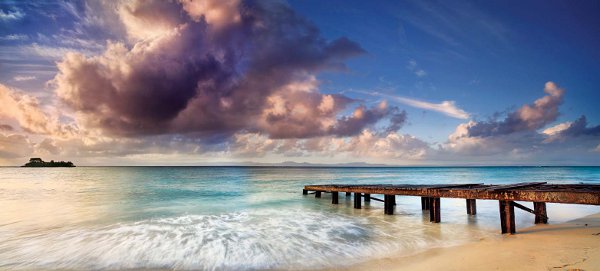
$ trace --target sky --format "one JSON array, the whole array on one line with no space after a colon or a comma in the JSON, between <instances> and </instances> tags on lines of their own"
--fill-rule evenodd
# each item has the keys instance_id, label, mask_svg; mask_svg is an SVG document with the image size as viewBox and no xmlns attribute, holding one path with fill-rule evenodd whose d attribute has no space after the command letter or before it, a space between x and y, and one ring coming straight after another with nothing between
<instances>
[{"instance_id":1,"label":"sky","mask_svg":"<svg viewBox=\"0 0 600 271\"><path fill-rule=\"evenodd\" d=\"M600 50L600 2L594 1L301 1L186 0L158 1L1 1L0 11L0 165L21 165L31 157L72 161L79 165L196 165L297 162L320 163L369 163L405 166L470 165L600 165Z\"/></svg>"}]
</instances>

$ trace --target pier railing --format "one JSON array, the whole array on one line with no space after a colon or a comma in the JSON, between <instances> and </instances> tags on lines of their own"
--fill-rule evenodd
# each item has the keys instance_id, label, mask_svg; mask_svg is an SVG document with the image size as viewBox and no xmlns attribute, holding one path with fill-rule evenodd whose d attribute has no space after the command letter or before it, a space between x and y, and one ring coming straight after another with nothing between
<instances>
[{"instance_id":1,"label":"pier railing","mask_svg":"<svg viewBox=\"0 0 600 271\"><path fill-rule=\"evenodd\" d=\"M481 183L459 184L434 184L430 185L396 184L353 185L341 184L319 185L308 185L304 187L303 194L307 195L310 191L314 191L315 197L320 197L322 192L332 193L332 204L339 204L339 193L346 193L347 197L354 193L354 208L360 209L362 199L366 202L371 200L384 201L384 214L393 215L396 196L421 196L421 205L423 210L429 210L430 222L439 223L441 218L440 198L461 198L466 199L467 214L476 216L476 200L498 200L501 226L502 233L509 233L514 234L516 231L515 227L514 208L518 208L534 214L536 224L548 222L546 203L556 203L600 205L600 185L580 184L548 184L544 182L529 182L504 185L486 185ZM533 210L514 201L526 201L533 202ZM371 196L379 193L384 196L383 200Z\"/></svg>"}]
</instances>

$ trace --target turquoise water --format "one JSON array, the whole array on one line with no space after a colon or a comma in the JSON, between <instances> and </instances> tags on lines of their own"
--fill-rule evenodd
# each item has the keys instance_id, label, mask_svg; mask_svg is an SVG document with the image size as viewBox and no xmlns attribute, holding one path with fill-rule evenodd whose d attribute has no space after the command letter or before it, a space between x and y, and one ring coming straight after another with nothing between
<instances>
[{"instance_id":1,"label":"turquoise water","mask_svg":"<svg viewBox=\"0 0 600 271\"><path fill-rule=\"evenodd\" d=\"M500 238L498 204L494 201L477 201L478 215L470 217L466 215L464 199L442 199L442 224L429 223L427 214L420 211L420 199L415 197L398 197L394 216L383 215L383 203L374 201L359 210L352 209L352 199L340 195L340 205L332 205L328 193L319 199L301 194L303 185L334 183L505 183L539 181L558 183L600 183L600 167L490 167L468 168L284 168L262 167L79 167L75 168L0 168L0 269L200 269L207 270L274 269L305 269L341 267L366 260L394 255L407 255L434 247L455 245L487 238ZM598 206L548 204L549 223L558 223L600 211ZM533 225L533 215L517 211L517 229Z\"/></svg>"}]
</instances>

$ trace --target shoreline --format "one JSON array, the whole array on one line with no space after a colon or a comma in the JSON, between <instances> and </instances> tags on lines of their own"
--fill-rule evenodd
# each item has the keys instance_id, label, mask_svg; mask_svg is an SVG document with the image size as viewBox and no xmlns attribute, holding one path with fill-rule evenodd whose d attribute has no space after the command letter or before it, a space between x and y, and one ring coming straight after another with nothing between
<instances>
[{"instance_id":1,"label":"shoreline","mask_svg":"<svg viewBox=\"0 0 600 271\"><path fill-rule=\"evenodd\" d=\"M333 270L460 270L600 270L600 213L557 224L543 224L517 230L517 235L504 235L499 238L491 238L452 247L438 247L406 256L390 257L363 262L352 266Z\"/></svg>"}]
</instances>

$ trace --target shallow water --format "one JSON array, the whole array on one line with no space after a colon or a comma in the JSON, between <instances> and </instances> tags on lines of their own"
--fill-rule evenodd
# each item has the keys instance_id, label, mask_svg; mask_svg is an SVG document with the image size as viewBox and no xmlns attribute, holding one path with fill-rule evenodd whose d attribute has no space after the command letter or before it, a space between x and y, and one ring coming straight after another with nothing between
<instances>
[{"instance_id":1,"label":"shallow water","mask_svg":"<svg viewBox=\"0 0 600 271\"><path fill-rule=\"evenodd\" d=\"M352 199L340 194L340 205L332 205L330 196L326 193L321 199L301 195L302 187L307 184L344 183L507 183L529 181L546 181L554 183L600 183L600 167L527 167L427 168L283 168L261 167L80 167L76 168L0 168L0 269L119 269L130 268L234 270L245 269L304 269L338 267L388 255L409 254L433 247L454 245L486 238L500 238L497 201L477 201L477 216L467 217L464 199L442 199L442 224L430 224L427 215L420 210L420 199L416 197L398 197L394 216L383 215L383 203L373 201L359 210L352 209ZM550 223L556 223L599 212L599 206L548 204ZM517 229L533 225L533 215L517 210Z\"/></svg>"}]
</instances>

